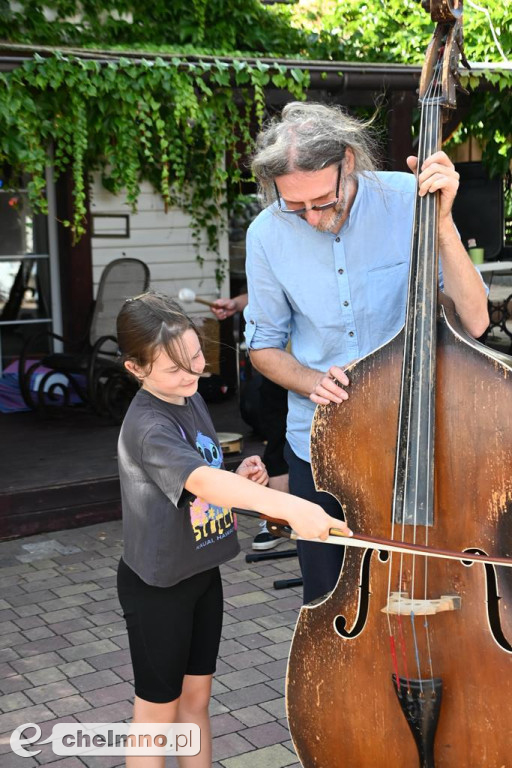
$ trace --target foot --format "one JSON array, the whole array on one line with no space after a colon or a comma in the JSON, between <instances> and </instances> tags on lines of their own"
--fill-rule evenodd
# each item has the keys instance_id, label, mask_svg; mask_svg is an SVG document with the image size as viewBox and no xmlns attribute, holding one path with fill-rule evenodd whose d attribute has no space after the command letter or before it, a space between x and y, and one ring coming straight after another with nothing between
<instances>
[{"instance_id":1,"label":"foot","mask_svg":"<svg viewBox=\"0 0 512 768\"><path fill-rule=\"evenodd\" d=\"M253 540L252 547L253 550L261 551L262 550L268 550L272 549L276 547L285 540L281 537L275 536L271 534L267 531L263 531L255 536Z\"/></svg>"}]
</instances>

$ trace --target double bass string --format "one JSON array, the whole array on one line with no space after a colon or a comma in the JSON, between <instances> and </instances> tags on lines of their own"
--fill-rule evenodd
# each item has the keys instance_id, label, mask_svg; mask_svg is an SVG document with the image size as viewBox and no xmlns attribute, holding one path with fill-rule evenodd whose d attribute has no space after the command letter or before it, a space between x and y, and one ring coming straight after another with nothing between
<instances>
[{"instance_id":1,"label":"double bass string","mask_svg":"<svg viewBox=\"0 0 512 768\"><path fill-rule=\"evenodd\" d=\"M427 305L425 292L430 290L433 297L437 282L437 260L427 257L434 252L435 243L424 238L422 260L422 293L418 297L418 281L414 279L412 267L409 291L409 301L413 303L413 316L415 329L418 321L418 311L420 311L420 341L425 335L425 325L430 323L430 342L434 337L436 319L434 309L426 319L422 309ZM418 171L424 159L436 149L434 127L437 123L436 98L439 94L439 88L432 78L424 98L425 115L421 117ZM420 399L415 415L421 413L421 397L425 390L423 378L426 370L429 374L433 369L432 351L436 345L432 343L420 346L418 361L417 337L412 334L410 366L419 362ZM399 568L398 601L397 622L398 636L407 687L410 688L405 639L402 618L402 588L404 584L404 557L402 553ZM433 388L427 386L429 423L427 423L427 479L432 471L433 447L432 440L433 430L430 421L433 416ZM419 444L416 448L416 465L412 468L414 477L413 491L413 542L417 543L417 521L419 474ZM435 197L429 194L418 206L420 231L433 235L424 224L424 218L428 221L432 214L431 206L435 206ZM421 669L415 623L415 614L411 611L410 615L414 654L421 688ZM398 665L394 635L390 615L388 611L388 624L393 664L398 683ZM409 393L405 446L410 446L412 418L412 392L410 388ZM405 541L406 507L407 493L411 494L411 482L404 487L402 503L402 541ZM428 621L425 616L424 626L426 635L428 663L433 686L433 678ZM416 559L413 555L412 569L411 596L414 600L416 588ZM406 383L411 389L413 376L406 377L405 364L402 373L402 394ZM388 603L391 595L392 558L390 553L388 584ZM431 503L430 494L432 483L427 482L426 514ZM405 464L405 478L408 474L409 450L401 457ZM425 600L428 595L426 562L425 564ZM406 321L406 338L411 315L408 310ZM431 352L426 367L423 358L426 351ZM392 516L392 538L394 540L395 514ZM420 438L420 423L417 427L417 443ZM395 512L397 488L395 483L394 506ZM425 539L428 544L428 525ZM397 450L397 477L399 459Z\"/></svg>"},{"instance_id":2,"label":"double bass string","mask_svg":"<svg viewBox=\"0 0 512 768\"><path fill-rule=\"evenodd\" d=\"M439 61L434 73L436 82L434 90L434 97L430 106L430 128L429 132L432 138L432 145L431 150L437 149L437 139L434 135L436 126L440 126L440 107L441 87L439 75L440 63ZM432 688L434 692L434 675L428 615L425 615L423 624L424 628L427 652L427 656ZM431 261L431 273L430 277L432 298L436 295L438 284L438 254L433 250L438 248L435 240L432 244L432 252L434 257ZM427 461L433 462L435 446L434 440L435 432L435 422L429 425L429 443L432 439L432 444L427 452ZM433 398L434 387L429 387L429 406L428 411L430 420L435 420L435 405ZM428 579L429 561L427 557L424 562L424 599L428 600ZM434 301L434 307L430 317L431 327L430 339L434 340L437 320ZM435 195L428 195L427 205L435 207L437 202ZM432 343L431 352L434 356L432 363L434 367L433 373L435 377L435 365L436 359L435 354L436 344ZM429 546L429 534L428 525L425 525L425 545ZM433 481L427 486L427 493L431 494L434 486ZM434 238L437 231L437 221L436 223ZM433 466L429 471L429 475L433 470ZM433 503L433 498L428 504Z\"/></svg>"}]
</instances>

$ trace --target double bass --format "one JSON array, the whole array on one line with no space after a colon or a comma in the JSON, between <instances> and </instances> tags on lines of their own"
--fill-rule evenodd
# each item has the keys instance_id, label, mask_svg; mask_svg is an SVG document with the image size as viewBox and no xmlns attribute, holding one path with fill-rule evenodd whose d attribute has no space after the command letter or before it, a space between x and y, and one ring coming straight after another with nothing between
<instances>
[{"instance_id":1,"label":"double bass","mask_svg":"<svg viewBox=\"0 0 512 768\"><path fill-rule=\"evenodd\" d=\"M351 382L349 401L317 406L311 434L312 469L317 489L331 493L340 501L349 527L368 543L362 548L347 547L338 584L329 595L301 608L291 647L286 684L287 712L294 746L304 768L508 768L512 768L512 569L504 565L512 557L512 359L481 345L464 331L451 301L438 290L437 193L417 198L405 326L397 336L346 370ZM421 121L418 166L440 146L443 111L455 106L458 60L462 50L462 1L422 0L437 24L420 80ZM443 548L459 555L441 559L433 554ZM391 540L401 552L369 541ZM485 554L489 562L474 562Z\"/></svg>"}]
</instances>

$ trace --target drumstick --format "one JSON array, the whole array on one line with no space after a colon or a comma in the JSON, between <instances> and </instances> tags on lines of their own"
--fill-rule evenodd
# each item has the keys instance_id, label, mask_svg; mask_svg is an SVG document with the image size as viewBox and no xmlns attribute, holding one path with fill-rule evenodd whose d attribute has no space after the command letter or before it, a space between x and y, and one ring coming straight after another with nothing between
<instances>
[{"instance_id":1,"label":"drumstick","mask_svg":"<svg viewBox=\"0 0 512 768\"><path fill-rule=\"evenodd\" d=\"M202 304L210 307L214 307L214 302L204 299L197 297L195 293L192 289L187 288L183 288L179 290L178 297L179 300L185 303L190 303L194 302Z\"/></svg>"}]
</instances>

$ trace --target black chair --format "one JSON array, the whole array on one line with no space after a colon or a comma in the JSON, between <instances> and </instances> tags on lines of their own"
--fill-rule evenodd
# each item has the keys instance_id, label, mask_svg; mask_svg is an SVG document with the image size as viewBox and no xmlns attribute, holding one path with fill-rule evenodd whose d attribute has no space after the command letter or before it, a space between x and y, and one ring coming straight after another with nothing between
<instances>
[{"instance_id":1,"label":"black chair","mask_svg":"<svg viewBox=\"0 0 512 768\"><path fill-rule=\"evenodd\" d=\"M88 405L100 416L120 421L138 387L119 362L117 343L115 335L115 320L124 300L147 290L150 280L148 265L138 259L122 258L110 262L105 268L101 276L86 338L75 343L66 341L62 336L46 331L40 332L28 340L23 347L19 364L19 382L23 399L30 409L47 412L71 405L73 392L80 401ZM41 349L44 339L48 344L48 339L56 339L65 343L69 351L37 355L35 350ZM48 369L36 377L36 371L41 368Z\"/></svg>"}]
</instances>

